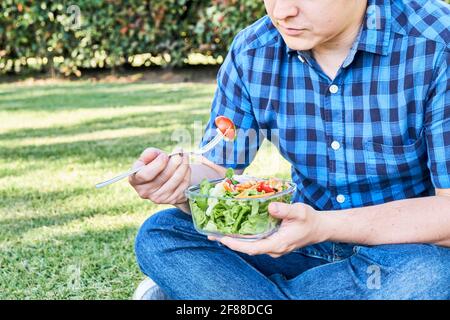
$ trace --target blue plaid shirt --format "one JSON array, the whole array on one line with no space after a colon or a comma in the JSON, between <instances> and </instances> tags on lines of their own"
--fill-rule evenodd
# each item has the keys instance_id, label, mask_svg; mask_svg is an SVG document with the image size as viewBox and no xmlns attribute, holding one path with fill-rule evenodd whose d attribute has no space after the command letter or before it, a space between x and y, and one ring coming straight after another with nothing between
<instances>
[{"instance_id":1,"label":"blue plaid shirt","mask_svg":"<svg viewBox=\"0 0 450 320\"><path fill-rule=\"evenodd\" d=\"M289 49L267 15L240 32L236 37L218 74L218 85L213 102L211 117L201 144L207 143L215 133L214 118L220 114L231 118L239 129L238 139L233 143L223 143L206 155L210 160L225 167L244 168L249 165L262 141L266 138L276 145L282 155L292 166L292 179L299 186L293 201L307 203L318 210L341 209L379 204L394 200L434 195L434 188L450 188L450 7L442 1L369 0L366 16L356 41L335 78L331 80L308 53Z\"/></svg>"}]
</instances>

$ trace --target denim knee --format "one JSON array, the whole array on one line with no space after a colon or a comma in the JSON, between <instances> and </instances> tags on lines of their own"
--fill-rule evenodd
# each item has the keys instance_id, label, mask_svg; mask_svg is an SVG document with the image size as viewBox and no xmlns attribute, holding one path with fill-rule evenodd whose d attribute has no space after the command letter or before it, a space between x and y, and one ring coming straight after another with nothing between
<instances>
[{"instance_id":1,"label":"denim knee","mask_svg":"<svg viewBox=\"0 0 450 320\"><path fill-rule=\"evenodd\" d=\"M158 258L163 251L167 249L167 246L170 246L172 230L178 226L190 224L190 217L176 208L172 208L157 212L147 219L140 228L135 239L135 252L137 261L142 271L145 273L148 266L147 262Z\"/></svg>"},{"instance_id":2,"label":"denim knee","mask_svg":"<svg viewBox=\"0 0 450 320\"><path fill-rule=\"evenodd\" d=\"M392 245L384 245L369 247L360 247L357 254L351 261L356 264L357 259L363 265L373 268L366 269L374 275L377 268L380 272L379 287L377 290L369 290L374 298L389 299L446 299L450 298L450 274L448 271L450 268L450 249L429 244L396 244Z\"/></svg>"}]
</instances>

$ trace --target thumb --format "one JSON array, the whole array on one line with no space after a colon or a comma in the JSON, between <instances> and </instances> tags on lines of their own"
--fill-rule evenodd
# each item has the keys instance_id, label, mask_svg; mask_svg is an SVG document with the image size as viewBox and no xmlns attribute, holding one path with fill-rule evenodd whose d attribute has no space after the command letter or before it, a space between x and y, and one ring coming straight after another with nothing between
<instances>
[{"instance_id":1,"label":"thumb","mask_svg":"<svg viewBox=\"0 0 450 320\"><path fill-rule=\"evenodd\" d=\"M153 161L158 155L162 153L162 151L156 148L146 148L142 153L139 158L139 161L144 162L142 163L147 164Z\"/></svg>"},{"instance_id":2,"label":"thumb","mask_svg":"<svg viewBox=\"0 0 450 320\"><path fill-rule=\"evenodd\" d=\"M301 205L302 204L289 204L278 202L273 202L269 204L269 213L274 217L280 219L299 219L303 220L305 217L305 211Z\"/></svg>"}]
</instances>

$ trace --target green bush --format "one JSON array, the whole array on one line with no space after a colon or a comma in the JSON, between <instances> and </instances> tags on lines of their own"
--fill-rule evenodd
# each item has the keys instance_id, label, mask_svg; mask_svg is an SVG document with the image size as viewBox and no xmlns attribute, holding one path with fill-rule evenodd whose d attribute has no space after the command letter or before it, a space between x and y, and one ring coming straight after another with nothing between
<instances>
[{"instance_id":1,"label":"green bush","mask_svg":"<svg viewBox=\"0 0 450 320\"><path fill-rule=\"evenodd\" d=\"M200 53L215 59L225 56L232 39L237 32L265 14L263 1L257 0L81 0L74 2L63 0L56 2L45 0L41 1L25 0L0 0L0 73L18 73L30 69L80 75L80 68L114 67L126 64L141 65L157 64L178 66L184 64L189 54Z\"/></svg>"},{"instance_id":2,"label":"green bush","mask_svg":"<svg viewBox=\"0 0 450 320\"><path fill-rule=\"evenodd\" d=\"M47 70L55 70L65 74L80 74L79 68L112 67L134 62L137 54L147 54L142 58L145 63L159 63L163 65L182 65L190 53L200 53L216 58L225 55L232 38L241 29L264 15L263 1L249 0L140 0L81 0L72 2L64 0L56 2L50 1L1 0L0 5L0 72L21 72L27 69Z\"/></svg>"}]
</instances>

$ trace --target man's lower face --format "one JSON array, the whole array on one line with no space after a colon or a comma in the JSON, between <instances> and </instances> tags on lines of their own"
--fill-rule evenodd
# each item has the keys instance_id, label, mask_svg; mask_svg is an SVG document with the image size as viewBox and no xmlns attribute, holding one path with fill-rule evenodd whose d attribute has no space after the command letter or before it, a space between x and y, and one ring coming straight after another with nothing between
<instances>
[{"instance_id":1,"label":"man's lower face","mask_svg":"<svg viewBox=\"0 0 450 320\"><path fill-rule=\"evenodd\" d=\"M291 49L296 50L303 51L310 50L316 46L318 42L318 39L308 30L302 30L299 34L294 36L288 35L278 29L287 46Z\"/></svg>"}]
</instances>

